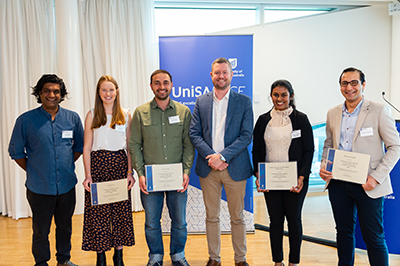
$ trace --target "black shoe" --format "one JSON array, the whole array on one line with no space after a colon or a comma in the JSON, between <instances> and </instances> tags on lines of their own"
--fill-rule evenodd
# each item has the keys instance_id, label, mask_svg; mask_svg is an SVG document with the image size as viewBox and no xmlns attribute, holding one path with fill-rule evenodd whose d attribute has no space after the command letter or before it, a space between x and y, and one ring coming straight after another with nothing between
<instances>
[{"instance_id":1,"label":"black shoe","mask_svg":"<svg viewBox=\"0 0 400 266\"><path fill-rule=\"evenodd\" d=\"M62 265L71 266L78 266L78 265L73 263L69 260L65 261L63 263L59 263L58 261L57 266L64 266Z\"/></svg>"},{"instance_id":2,"label":"black shoe","mask_svg":"<svg viewBox=\"0 0 400 266\"><path fill-rule=\"evenodd\" d=\"M104 251L100 253L97 253L97 259L96 266L106 266L106 256Z\"/></svg>"},{"instance_id":3,"label":"black shoe","mask_svg":"<svg viewBox=\"0 0 400 266\"><path fill-rule=\"evenodd\" d=\"M114 254L113 258L114 266L124 266L123 259L123 251L122 249L118 250L116 248Z\"/></svg>"}]
</instances>

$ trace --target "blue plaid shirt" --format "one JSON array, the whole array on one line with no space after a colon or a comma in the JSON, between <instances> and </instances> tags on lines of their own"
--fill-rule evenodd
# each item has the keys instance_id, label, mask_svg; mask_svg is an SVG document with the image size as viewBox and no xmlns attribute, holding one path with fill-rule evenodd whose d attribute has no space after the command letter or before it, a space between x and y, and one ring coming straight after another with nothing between
<instances>
[{"instance_id":1,"label":"blue plaid shirt","mask_svg":"<svg viewBox=\"0 0 400 266\"><path fill-rule=\"evenodd\" d=\"M53 121L50 114L42 107L38 107L19 116L16 121L10 141L8 150L9 154L12 159L20 159L27 158L26 171L27 178L25 185L31 191L38 194L51 195L58 195L66 193L72 189L77 183L74 160L74 152L83 153L83 128L81 120L78 114L74 112L60 107Z\"/></svg>"}]
</instances>

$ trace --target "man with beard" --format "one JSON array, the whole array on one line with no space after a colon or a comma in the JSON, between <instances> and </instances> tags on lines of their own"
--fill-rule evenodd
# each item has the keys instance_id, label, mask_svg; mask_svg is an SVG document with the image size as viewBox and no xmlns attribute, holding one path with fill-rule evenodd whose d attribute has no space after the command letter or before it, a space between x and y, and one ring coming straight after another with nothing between
<instances>
[{"instance_id":1,"label":"man with beard","mask_svg":"<svg viewBox=\"0 0 400 266\"><path fill-rule=\"evenodd\" d=\"M203 193L203 198L206 209L206 228L209 256L207 266L221 266L220 250L221 246L220 235L220 203L222 184L226 192L231 222L231 230L233 247L235 254L235 266L248 266L245 255L247 250L246 243L246 230L243 212L246 181L252 174L252 168L247 148L252 139L253 129L253 115L251 99L230 89L231 80L233 76L231 63L225 58L218 58L212 64L211 78L214 85L214 90L197 98L194 110L189 133L192 143L197 150L198 154L195 171L200 178L200 183Z\"/></svg>"},{"instance_id":2,"label":"man with beard","mask_svg":"<svg viewBox=\"0 0 400 266\"><path fill-rule=\"evenodd\" d=\"M145 211L145 233L147 244L149 248L149 260L147 266L162 266L164 253L161 227L160 223L165 196L171 220L170 251L172 264L176 266L189 266L185 258L184 250L187 238L186 205L190 171L194 158L194 150L188 134L191 118L190 108L170 99L169 95L173 86L171 74L164 70L155 70L150 77L150 86L155 96L153 100L137 108L134 113L131 124L131 132L129 144L129 148L131 155L132 165L139 175L139 184L141 191L141 201ZM183 181L181 190L169 191L148 192L145 174L145 165L162 164L170 164L172 163L182 163Z\"/></svg>"},{"instance_id":3,"label":"man with beard","mask_svg":"<svg viewBox=\"0 0 400 266\"><path fill-rule=\"evenodd\" d=\"M357 68L351 67L343 70L339 78L340 90L345 99L343 103L330 109L327 114L326 125L326 137L323 150L320 173L321 178L328 183L329 198L336 225L336 231L338 262L338 266L354 266L355 252L355 239L356 217L358 218L362 236L367 248L370 266L389 266L388 248L385 239L383 215L385 196L390 195L393 191L389 174L399 159L400 153L400 139L389 106L368 100L363 94L366 84L365 74ZM364 184L358 184L333 178L332 172L326 170L328 148L371 155L368 171Z\"/></svg>"}]
</instances>

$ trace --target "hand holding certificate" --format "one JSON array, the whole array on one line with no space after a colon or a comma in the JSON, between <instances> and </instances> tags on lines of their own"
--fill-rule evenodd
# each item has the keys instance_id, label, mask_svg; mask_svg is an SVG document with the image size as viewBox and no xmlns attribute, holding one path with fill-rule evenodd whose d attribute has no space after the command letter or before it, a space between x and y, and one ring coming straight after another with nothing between
<instances>
[{"instance_id":1,"label":"hand holding certificate","mask_svg":"<svg viewBox=\"0 0 400 266\"><path fill-rule=\"evenodd\" d=\"M92 206L105 204L117 202L127 200L128 196L127 179L120 179L118 180L109 181L94 183L91 184L91 191Z\"/></svg>"},{"instance_id":2,"label":"hand holding certificate","mask_svg":"<svg viewBox=\"0 0 400 266\"><path fill-rule=\"evenodd\" d=\"M334 179L346 181L361 184L365 184L367 179L370 160L370 154L365 154L359 153L340 150L330 149L329 148L326 160L327 160L326 170L332 173Z\"/></svg>"},{"instance_id":3,"label":"hand holding certificate","mask_svg":"<svg viewBox=\"0 0 400 266\"><path fill-rule=\"evenodd\" d=\"M260 180L259 181L261 190L291 190L292 188L297 186L297 162L280 162L276 163L259 163L259 176Z\"/></svg>"},{"instance_id":4,"label":"hand holding certificate","mask_svg":"<svg viewBox=\"0 0 400 266\"><path fill-rule=\"evenodd\" d=\"M166 164L146 165L145 168L146 172L146 176L147 192L160 191L166 191L179 190L183 189L182 185L183 181L182 163L177 163L173 164Z\"/></svg>"}]
</instances>

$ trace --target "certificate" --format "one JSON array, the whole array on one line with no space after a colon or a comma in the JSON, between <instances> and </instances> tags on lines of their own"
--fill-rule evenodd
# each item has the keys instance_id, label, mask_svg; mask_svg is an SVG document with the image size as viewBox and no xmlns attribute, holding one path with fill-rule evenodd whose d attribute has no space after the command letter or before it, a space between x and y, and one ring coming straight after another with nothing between
<instances>
[{"instance_id":1,"label":"certificate","mask_svg":"<svg viewBox=\"0 0 400 266\"><path fill-rule=\"evenodd\" d=\"M259 163L259 177L260 189L273 190L289 190L293 187L297 186L297 162L275 162L273 163Z\"/></svg>"},{"instance_id":2,"label":"certificate","mask_svg":"<svg viewBox=\"0 0 400 266\"><path fill-rule=\"evenodd\" d=\"M365 154L359 153L340 150L328 149L326 171L332 172L334 180L335 179L346 181L361 184L365 184L367 179L370 160L370 154Z\"/></svg>"},{"instance_id":3,"label":"certificate","mask_svg":"<svg viewBox=\"0 0 400 266\"><path fill-rule=\"evenodd\" d=\"M147 185L147 192L164 191L170 191L183 189L182 185L183 181L182 163L176 163L172 164L164 164L146 165L145 168L146 177Z\"/></svg>"},{"instance_id":4,"label":"certificate","mask_svg":"<svg viewBox=\"0 0 400 266\"><path fill-rule=\"evenodd\" d=\"M94 183L91 184L91 194L92 206L105 204L123 201L128 199L127 179L125 178L123 179Z\"/></svg>"}]
</instances>

